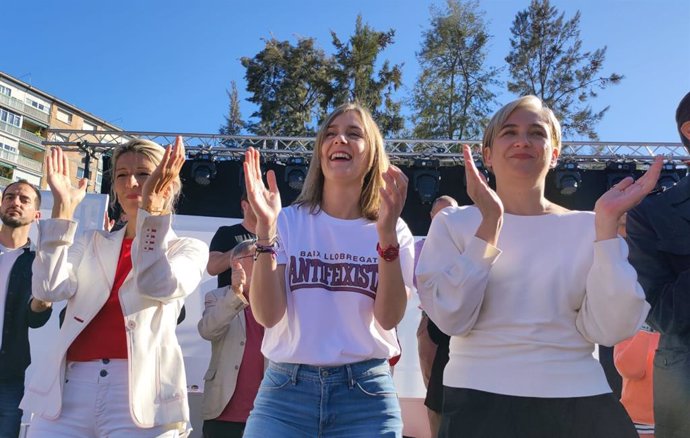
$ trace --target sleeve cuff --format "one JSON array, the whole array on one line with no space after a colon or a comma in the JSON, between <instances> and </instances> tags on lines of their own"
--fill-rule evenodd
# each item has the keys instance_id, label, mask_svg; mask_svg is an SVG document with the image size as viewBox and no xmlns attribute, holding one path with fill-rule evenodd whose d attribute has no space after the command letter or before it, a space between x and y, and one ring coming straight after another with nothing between
<instances>
[{"instance_id":1,"label":"sleeve cuff","mask_svg":"<svg viewBox=\"0 0 690 438\"><path fill-rule=\"evenodd\" d=\"M501 254L501 250L485 241L475 236L472 236L464 252L465 256L481 265L488 267L494 264L500 255Z\"/></svg>"},{"instance_id":2,"label":"sleeve cuff","mask_svg":"<svg viewBox=\"0 0 690 438\"><path fill-rule=\"evenodd\" d=\"M49 218L51 219L39 220L38 222L39 238L39 245L52 244L50 243L57 244L69 245L73 243L77 228L78 222L71 220Z\"/></svg>"},{"instance_id":3,"label":"sleeve cuff","mask_svg":"<svg viewBox=\"0 0 690 438\"><path fill-rule=\"evenodd\" d=\"M609 260L607 261L626 260L628 256L627 245L623 239L619 237L594 242L594 260L598 261Z\"/></svg>"}]
</instances>

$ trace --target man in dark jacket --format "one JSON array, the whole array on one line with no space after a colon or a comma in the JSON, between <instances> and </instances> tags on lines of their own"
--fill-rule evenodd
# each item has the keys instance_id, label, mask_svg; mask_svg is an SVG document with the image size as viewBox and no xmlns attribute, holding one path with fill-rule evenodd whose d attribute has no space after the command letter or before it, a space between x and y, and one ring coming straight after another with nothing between
<instances>
[{"instance_id":1,"label":"man in dark jacket","mask_svg":"<svg viewBox=\"0 0 690 438\"><path fill-rule=\"evenodd\" d=\"M647 322L660 333L660 342L654 361L654 414L656 426L655 437L660 438L690 438L690 176L686 176L671 188L649 196L638 206L627 214L627 230L631 264L637 269L640 283L644 289L647 300L652 306ZM676 113L676 121L683 144L690 152L690 92L681 100Z\"/></svg>"},{"instance_id":2,"label":"man in dark jacket","mask_svg":"<svg viewBox=\"0 0 690 438\"><path fill-rule=\"evenodd\" d=\"M25 371L31 362L28 335L28 327L36 328L42 326L50 319L51 311L50 303L32 299L31 292L32 263L36 253L30 249L29 233L30 225L40 217L40 192L24 179L7 185L2 195L0 206L0 218L2 222L0 226L0 325L2 329L0 348L0 438L16 438L19 434L22 412L18 407L24 392L24 381Z\"/></svg>"}]
</instances>

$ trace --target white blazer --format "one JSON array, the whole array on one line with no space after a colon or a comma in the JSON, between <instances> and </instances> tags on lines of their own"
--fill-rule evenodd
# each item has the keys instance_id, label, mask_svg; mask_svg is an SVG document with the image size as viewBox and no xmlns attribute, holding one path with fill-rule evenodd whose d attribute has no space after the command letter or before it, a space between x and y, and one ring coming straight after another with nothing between
<instances>
[{"instance_id":1,"label":"white blazer","mask_svg":"<svg viewBox=\"0 0 690 438\"><path fill-rule=\"evenodd\" d=\"M124 317L128 351L130 411L135 424L143 428L173 424L184 434L189 428L189 412L183 356L175 334L177 318L185 297L195 291L201 280L208 258L208 246L198 239L178 238L171 228L172 215L152 216L140 209L137 218L137 235L132 244L132 268L118 292ZM57 219L39 220L39 239L33 269L33 296L44 301L68 300L64 323L59 333L52 359L37 363L21 404L22 408L48 419L57 419L61 412L67 350L79 334L96 315L108 299L112 287L125 229L112 233L94 231L86 233L74 243L77 222Z\"/></svg>"},{"instance_id":2,"label":"white blazer","mask_svg":"<svg viewBox=\"0 0 690 438\"><path fill-rule=\"evenodd\" d=\"M247 339L246 332L246 320L243 310L249 304L244 298L237 295L228 286L208 291L205 297L205 308L202 318L198 324L198 330L202 338L211 341L212 347L212 354L208 369L204 377L204 390L202 404L202 419L207 420L216 419L226 407L235 390L240 366L243 357ZM267 363L264 359L264 368Z\"/></svg>"}]
</instances>

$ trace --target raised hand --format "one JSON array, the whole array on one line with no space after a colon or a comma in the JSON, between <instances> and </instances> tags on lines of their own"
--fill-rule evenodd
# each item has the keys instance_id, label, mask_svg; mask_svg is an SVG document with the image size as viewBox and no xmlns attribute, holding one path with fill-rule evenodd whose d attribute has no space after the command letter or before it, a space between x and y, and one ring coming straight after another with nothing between
<instances>
[{"instance_id":1,"label":"raised hand","mask_svg":"<svg viewBox=\"0 0 690 438\"><path fill-rule=\"evenodd\" d=\"M78 205L83 199L86 193L88 180L84 178L80 180L77 187L73 188L68 159L60 147L53 147L49 153L46 153L44 161L44 169L51 192L53 196L53 202L52 217L71 220Z\"/></svg>"},{"instance_id":2,"label":"raised hand","mask_svg":"<svg viewBox=\"0 0 690 438\"><path fill-rule=\"evenodd\" d=\"M397 236L396 229L397 221L400 216L406 200L408 185L408 177L396 166L390 165L386 172L382 174L383 179L386 186L380 189L381 202L379 208L377 223L377 230L381 241L389 240L397 242Z\"/></svg>"},{"instance_id":3,"label":"raised hand","mask_svg":"<svg viewBox=\"0 0 690 438\"><path fill-rule=\"evenodd\" d=\"M598 199L594 206L597 240L603 240L615 237L618 221L623 214L641 202L655 187L663 165L663 156L657 156L652 164L642 177L636 180L631 177L627 177L613 186Z\"/></svg>"},{"instance_id":4,"label":"raised hand","mask_svg":"<svg viewBox=\"0 0 690 438\"><path fill-rule=\"evenodd\" d=\"M245 160L243 164L245 183L248 201L257 218L256 234L259 239L269 239L275 236L277 231L277 219L282 207L280 195L274 171L268 171L267 175L268 189L262 178L260 166L260 155L258 150L250 147L245 154Z\"/></svg>"},{"instance_id":5,"label":"raised hand","mask_svg":"<svg viewBox=\"0 0 690 438\"><path fill-rule=\"evenodd\" d=\"M482 214L483 218L502 218L504 210L502 202L495 191L489 187L485 177L478 170L473 159L469 145L463 145L463 152L465 167L467 194Z\"/></svg>"},{"instance_id":6,"label":"raised hand","mask_svg":"<svg viewBox=\"0 0 690 438\"><path fill-rule=\"evenodd\" d=\"M169 213L167 210L170 198L174 195L174 183L177 179L185 161L185 150L183 140L181 136L177 136L174 145L167 146L163 157L161 161L144 183L142 190L142 208L152 214L165 214Z\"/></svg>"},{"instance_id":7,"label":"raised hand","mask_svg":"<svg viewBox=\"0 0 690 438\"><path fill-rule=\"evenodd\" d=\"M236 295L242 295L244 288L246 284L246 273L240 263L235 261L232 265L231 282L231 287L233 291Z\"/></svg>"},{"instance_id":8,"label":"raised hand","mask_svg":"<svg viewBox=\"0 0 690 438\"><path fill-rule=\"evenodd\" d=\"M482 216L482 220L475 234L475 236L492 245L496 245L502 224L503 219L504 207L501 200L495 191L489 187L485 177L477 169L473 159L469 145L463 145L463 153L465 165L465 170L467 194L479 209Z\"/></svg>"}]
</instances>

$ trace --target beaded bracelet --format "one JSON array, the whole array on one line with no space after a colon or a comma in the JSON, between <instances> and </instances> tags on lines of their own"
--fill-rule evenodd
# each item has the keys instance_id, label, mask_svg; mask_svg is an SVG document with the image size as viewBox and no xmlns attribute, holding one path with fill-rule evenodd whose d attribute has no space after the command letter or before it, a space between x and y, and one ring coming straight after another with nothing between
<instances>
[{"instance_id":1,"label":"beaded bracelet","mask_svg":"<svg viewBox=\"0 0 690 438\"><path fill-rule=\"evenodd\" d=\"M265 253L270 253L273 259L276 255L275 242L268 245L255 244L255 253L254 258L255 262L257 260L259 255Z\"/></svg>"}]
</instances>

